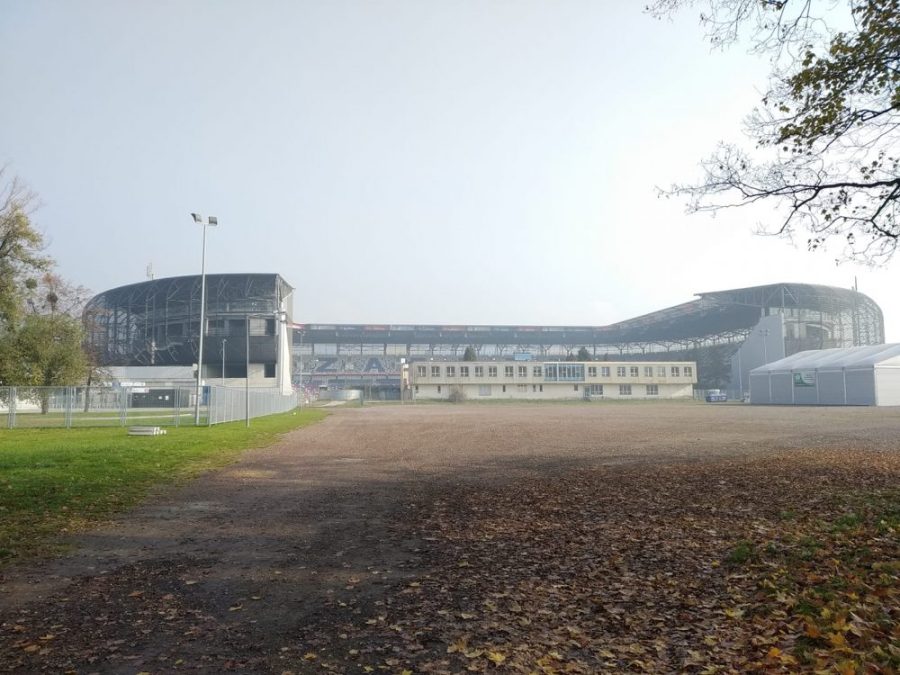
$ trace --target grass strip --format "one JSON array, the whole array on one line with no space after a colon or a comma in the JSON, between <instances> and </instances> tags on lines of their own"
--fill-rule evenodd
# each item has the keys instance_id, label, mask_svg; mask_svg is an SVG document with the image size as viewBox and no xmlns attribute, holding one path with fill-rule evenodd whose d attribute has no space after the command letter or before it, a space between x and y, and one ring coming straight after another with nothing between
<instances>
[{"instance_id":1,"label":"grass strip","mask_svg":"<svg viewBox=\"0 0 900 675\"><path fill-rule=\"evenodd\" d=\"M125 428L0 430L0 561L59 552L62 547L56 540L58 534L82 530L134 505L155 486L182 481L204 471L228 464L244 449L270 445L282 434L320 420L326 416L325 410L305 410L254 419L248 429L243 421L208 427L169 428L166 436L130 437Z\"/></svg>"}]
</instances>

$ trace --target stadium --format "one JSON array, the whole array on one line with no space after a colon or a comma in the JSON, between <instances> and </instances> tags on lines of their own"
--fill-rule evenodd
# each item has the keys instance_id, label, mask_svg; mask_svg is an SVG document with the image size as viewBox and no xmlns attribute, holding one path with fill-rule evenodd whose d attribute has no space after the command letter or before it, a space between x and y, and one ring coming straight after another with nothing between
<instances>
[{"instance_id":1,"label":"stadium","mask_svg":"<svg viewBox=\"0 0 900 675\"><path fill-rule=\"evenodd\" d=\"M459 361L470 346L482 361L527 360L572 360L583 348L594 361L696 361L699 389L724 388L737 398L749 389L749 370L804 350L883 344L884 316L876 302L856 290L801 283L783 283L700 293L690 301L606 326L479 325L399 325L290 323L291 337L271 315L282 310L292 323L293 288L277 274L207 274L207 339L202 368L204 378L244 378L249 360L251 380L257 385L291 382L308 389L363 389L374 398L399 398L402 364L420 360ZM132 369L118 372L119 377L147 374L146 368L179 367L189 380L198 353L200 276L187 276L137 283L101 293L90 301L84 313L89 345L103 366ZM250 358L243 353L249 336Z\"/></svg>"},{"instance_id":2,"label":"stadium","mask_svg":"<svg viewBox=\"0 0 900 675\"><path fill-rule=\"evenodd\" d=\"M83 314L88 349L98 363L118 381L164 384L171 386L189 384L195 380L199 349L201 276L195 275L151 280L112 289L93 297L87 304ZM278 274L206 274L206 328L203 355L202 376L205 381L226 384L244 384L246 377L252 387L277 387L290 392L292 383L289 335L289 326L292 319L292 287Z\"/></svg>"}]
</instances>

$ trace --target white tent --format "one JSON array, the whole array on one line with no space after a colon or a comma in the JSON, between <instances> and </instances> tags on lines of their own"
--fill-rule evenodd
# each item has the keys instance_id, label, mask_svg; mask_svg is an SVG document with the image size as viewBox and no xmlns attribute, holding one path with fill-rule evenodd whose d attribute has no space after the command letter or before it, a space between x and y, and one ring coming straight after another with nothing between
<instances>
[{"instance_id":1,"label":"white tent","mask_svg":"<svg viewBox=\"0 0 900 675\"><path fill-rule=\"evenodd\" d=\"M754 369L750 374L750 401L755 404L840 405L900 406L900 344L882 344L871 346L804 351Z\"/></svg>"}]
</instances>

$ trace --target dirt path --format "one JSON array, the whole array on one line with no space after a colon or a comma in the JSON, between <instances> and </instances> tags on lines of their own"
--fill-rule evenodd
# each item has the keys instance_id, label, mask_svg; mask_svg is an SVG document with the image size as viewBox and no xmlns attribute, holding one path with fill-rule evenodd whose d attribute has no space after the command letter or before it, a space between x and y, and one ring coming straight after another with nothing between
<instances>
[{"instance_id":1,"label":"dirt path","mask_svg":"<svg viewBox=\"0 0 900 675\"><path fill-rule=\"evenodd\" d=\"M78 538L76 552L61 559L5 570L0 597L2 620L1 669L19 672L165 672L196 668L207 671L282 672L281 664L302 662L308 626L328 626L336 605L361 616L383 603L387 593L424 574L432 541L404 526L445 488L467 484L490 486L562 474L583 467L697 461L756 454L794 447L864 447L877 451L895 448L900 432L900 412L882 409L773 408L636 403L631 405L501 405L370 407L337 411L322 423L290 434L276 446L247 453L239 463L212 473L147 504L105 528Z\"/></svg>"}]
</instances>

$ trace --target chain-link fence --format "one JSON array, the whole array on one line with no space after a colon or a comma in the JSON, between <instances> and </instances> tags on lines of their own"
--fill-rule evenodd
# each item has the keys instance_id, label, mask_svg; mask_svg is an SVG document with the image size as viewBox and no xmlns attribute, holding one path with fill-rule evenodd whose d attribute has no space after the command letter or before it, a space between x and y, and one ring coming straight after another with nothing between
<instances>
[{"instance_id":1,"label":"chain-link fence","mask_svg":"<svg viewBox=\"0 0 900 675\"><path fill-rule=\"evenodd\" d=\"M298 391L286 396L278 389L249 388L249 392L242 388L232 387L214 386L208 388L208 396L206 410L209 425L249 419L278 413L287 412L298 407L301 402L301 395Z\"/></svg>"},{"instance_id":2,"label":"chain-link fence","mask_svg":"<svg viewBox=\"0 0 900 675\"><path fill-rule=\"evenodd\" d=\"M135 387L98 386L94 387L0 387L0 424L10 428L128 426L186 426L195 424L196 390L192 387ZM269 388L249 388L249 394L242 388L208 386L202 388L199 425L204 426L286 412L299 405L299 394L283 395L280 390Z\"/></svg>"}]
</instances>

